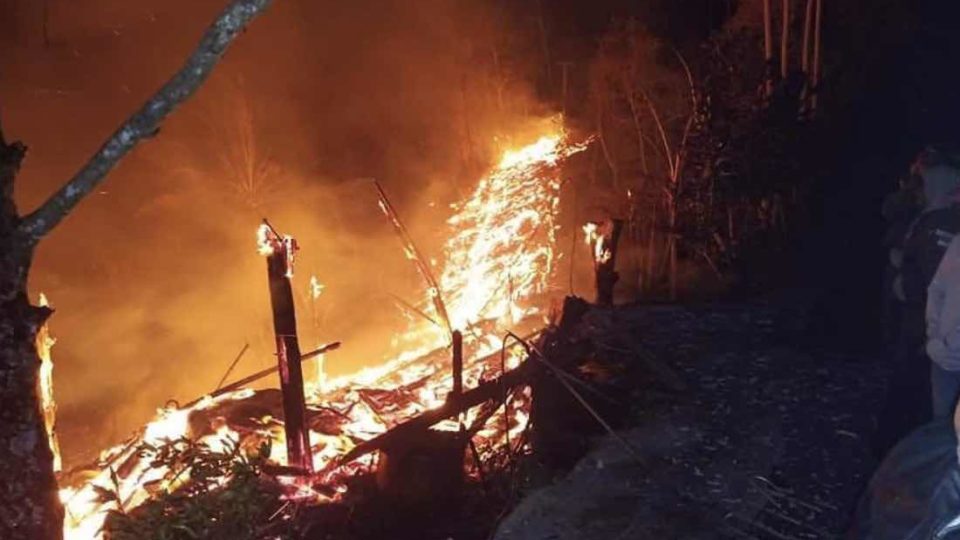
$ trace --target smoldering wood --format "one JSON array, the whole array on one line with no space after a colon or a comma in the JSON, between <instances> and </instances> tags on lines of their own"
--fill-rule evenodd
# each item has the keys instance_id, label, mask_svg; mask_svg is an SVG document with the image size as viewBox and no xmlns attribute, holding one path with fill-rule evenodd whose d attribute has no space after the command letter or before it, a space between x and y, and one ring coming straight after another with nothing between
<instances>
[{"instance_id":1,"label":"smoldering wood","mask_svg":"<svg viewBox=\"0 0 960 540\"><path fill-rule=\"evenodd\" d=\"M306 408L301 361L298 339L295 309L292 289L290 281L292 259L295 243L292 239L280 237L272 234L270 240L272 251L267 257L268 280L277 351L277 360L283 399L284 422L288 459L288 464L309 471L313 471L312 456L310 451L309 434L306 422Z\"/></svg>"},{"instance_id":2,"label":"smoldering wood","mask_svg":"<svg viewBox=\"0 0 960 540\"><path fill-rule=\"evenodd\" d=\"M406 440L417 437L435 424L491 400L500 400L503 391L527 383L532 366L531 362L524 362L519 367L491 380L481 383L475 388L465 392L455 401L449 401L437 408L423 413L370 440L358 445L341 458L340 462L345 464L369 453L402 443Z\"/></svg>"},{"instance_id":3,"label":"smoldering wood","mask_svg":"<svg viewBox=\"0 0 960 540\"><path fill-rule=\"evenodd\" d=\"M345 464L372 452L406 444L409 440L422 436L431 426L446 419L453 417L483 403L502 400L504 393L518 386L528 385L537 368L536 361L528 357L518 367L463 393L457 401L449 400L439 407L425 412L398 425L386 432L368 441L359 444L339 460L339 464ZM559 322L541 333L538 350L547 355L556 355L555 365L568 365L572 356L563 352L565 347L577 334L577 327L589 309L589 305L580 298L570 296L565 299Z\"/></svg>"}]
</instances>

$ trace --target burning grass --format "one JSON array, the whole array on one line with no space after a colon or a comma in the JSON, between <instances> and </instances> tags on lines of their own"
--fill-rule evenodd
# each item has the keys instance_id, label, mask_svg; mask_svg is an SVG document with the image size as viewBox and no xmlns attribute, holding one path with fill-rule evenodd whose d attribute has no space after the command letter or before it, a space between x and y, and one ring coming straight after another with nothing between
<instances>
[{"instance_id":1,"label":"burning grass","mask_svg":"<svg viewBox=\"0 0 960 540\"><path fill-rule=\"evenodd\" d=\"M370 471L377 460L372 453L348 463L339 459L362 443L419 414L443 406L453 385L446 348L451 327L465 330L464 388L471 388L519 365L521 351L507 347L501 351L500 337L508 328L522 335L544 324L544 297L554 268L560 181L558 165L563 158L586 147L568 143L559 129L522 148L507 152L449 219L450 236L443 250L445 262L418 311L449 322L449 327L418 320L403 336L409 352L377 367L335 380L311 381L307 412L314 473L306 477L277 475L281 499L314 505L338 501L346 495L351 477ZM279 392L242 390L202 400L192 407L164 409L129 442L105 451L93 469L67 478L60 495L66 507L66 539L83 540L100 538L106 515L167 499L201 476L207 487L226 486L245 477L235 471L217 479L202 475L205 469L196 463L158 459L150 451L176 441L217 454L226 452L243 464L247 456L262 456L263 465L250 466L258 471L287 466ZM472 474L478 474L478 464L523 447L516 441L526 429L529 409L529 391L512 391L508 407L484 406L472 408L458 419L437 423L434 430L458 432L462 427L475 434ZM320 292L319 282L313 276L310 290ZM432 267L420 271L433 274Z\"/></svg>"}]
</instances>

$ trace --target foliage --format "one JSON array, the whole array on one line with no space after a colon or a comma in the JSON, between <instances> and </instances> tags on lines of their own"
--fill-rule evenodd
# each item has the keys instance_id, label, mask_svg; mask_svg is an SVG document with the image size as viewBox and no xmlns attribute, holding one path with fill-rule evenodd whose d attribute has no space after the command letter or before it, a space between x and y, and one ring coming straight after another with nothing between
<instances>
[{"instance_id":1,"label":"foliage","mask_svg":"<svg viewBox=\"0 0 960 540\"><path fill-rule=\"evenodd\" d=\"M757 256L785 243L795 227L806 189L815 173L809 165L815 124L807 107L805 75L793 72L784 80L773 80L770 94L764 90L768 70L763 59L763 35L748 9L700 45L697 54L689 54L689 63L674 47L653 36L643 25L633 21L616 22L601 42L590 73L592 113L605 168L606 187L629 206L611 211L628 220L627 242L640 247L636 263L642 284L638 292L659 295L668 284L671 298L675 294L677 265L701 266L727 283L732 276L759 275Z\"/></svg>"},{"instance_id":2,"label":"foliage","mask_svg":"<svg viewBox=\"0 0 960 540\"><path fill-rule=\"evenodd\" d=\"M223 440L223 450L215 450L205 443L182 438L156 446L145 444L140 450L143 455L152 459L150 466L168 471L166 483L172 487L136 509L125 511L117 496L118 489L104 490L103 496L118 502L119 509L111 513L105 524L105 538L112 540L176 540L197 539L252 540L261 537L262 528L279 506L277 494L271 491L260 477L261 468L269 454L269 443L265 443L253 454L249 456L235 441Z\"/></svg>"}]
</instances>

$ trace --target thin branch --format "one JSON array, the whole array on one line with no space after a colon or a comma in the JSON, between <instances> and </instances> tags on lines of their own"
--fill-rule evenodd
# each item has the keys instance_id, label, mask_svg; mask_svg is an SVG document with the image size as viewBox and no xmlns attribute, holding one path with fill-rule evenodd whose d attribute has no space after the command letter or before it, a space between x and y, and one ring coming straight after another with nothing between
<instances>
[{"instance_id":1,"label":"thin branch","mask_svg":"<svg viewBox=\"0 0 960 540\"><path fill-rule=\"evenodd\" d=\"M691 106L691 110L686 122L680 143L680 147L675 157L674 172L678 181L682 168L682 160L686 150L687 142L697 114L697 110L698 106L696 88L692 72L688 64L682 54L673 46L673 51L683 68L686 75L689 87Z\"/></svg>"},{"instance_id":2,"label":"thin branch","mask_svg":"<svg viewBox=\"0 0 960 540\"><path fill-rule=\"evenodd\" d=\"M674 154L669 142L665 127L663 123L656 107L645 90L646 89L640 88L640 92L648 106L660 135L665 157L668 167L668 171L671 177L674 177Z\"/></svg>"},{"instance_id":3,"label":"thin branch","mask_svg":"<svg viewBox=\"0 0 960 540\"><path fill-rule=\"evenodd\" d=\"M627 83L622 81L624 93L630 108L634 128L637 134L638 144L641 157L641 164L644 174L649 174L649 169L647 161L645 142L645 138L640 120L640 112L637 107L633 94L627 87Z\"/></svg>"},{"instance_id":4,"label":"thin branch","mask_svg":"<svg viewBox=\"0 0 960 540\"><path fill-rule=\"evenodd\" d=\"M388 218L403 246L406 257L414 264L428 288L427 293L439 318L447 331L452 342L453 327L442 294L440 286L430 269L427 259L420 253L408 231L401 221L398 214L392 205L380 183L374 178L373 182L378 194L379 205L381 209Z\"/></svg>"},{"instance_id":5,"label":"thin branch","mask_svg":"<svg viewBox=\"0 0 960 540\"><path fill-rule=\"evenodd\" d=\"M178 72L109 138L79 172L35 211L25 217L18 230L28 243L34 244L61 222L68 213L105 178L121 159L141 141L156 135L161 123L180 104L187 100L203 83L223 56L229 46L251 21L268 8L272 0L235 0L223 10L212 25L208 28L198 46Z\"/></svg>"}]
</instances>

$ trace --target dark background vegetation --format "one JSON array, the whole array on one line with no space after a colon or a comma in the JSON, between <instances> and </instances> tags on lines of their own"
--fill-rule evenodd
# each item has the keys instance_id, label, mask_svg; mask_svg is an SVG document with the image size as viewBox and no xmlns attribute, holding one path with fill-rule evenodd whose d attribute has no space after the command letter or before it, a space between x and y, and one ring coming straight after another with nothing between
<instances>
[{"instance_id":1,"label":"dark background vegetation","mask_svg":"<svg viewBox=\"0 0 960 540\"><path fill-rule=\"evenodd\" d=\"M48 293L59 314L52 320L66 459L121 438L168 397L189 398L210 389L232 355L246 340L255 346L246 370L270 363L262 266L253 249L254 223L266 214L305 245L301 275L316 273L327 285L318 324L304 331L307 340L345 339L349 347L330 369L340 373L383 358L402 322L393 309L356 309L384 303L387 292L416 297L417 281L378 214L365 177L382 178L428 251L442 243L446 205L458 199L502 148L521 141L528 121L563 110L576 134L601 133L605 138L571 165L565 221L571 227L588 218L631 218L632 232L624 242L622 300L669 300L672 274L679 299L760 294L815 305L810 334L831 345L868 350L877 344L881 262L879 202L924 143L957 138L960 45L952 34L959 11L951 2L900 0L825 2L822 79L818 110L800 120L789 91L762 97L764 67L758 0L429 1L367 0L342 4L303 1L281 1L244 38L203 91L163 128L163 134L125 162L100 194L80 208L40 251L31 288ZM30 208L72 173L101 140L173 70L219 7L221 1L0 0L0 65L0 104L6 132L31 146L17 193L21 206ZM650 115L639 120L650 138L648 171L643 172L623 88L645 88L677 141L689 114L689 86L674 49L691 66L697 107L673 226L663 194L667 180ZM771 207L783 212L784 223L772 227L765 221ZM670 271L670 241L676 242L677 266ZM732 213L739 220L733 235L726 229Z\"/></svg>"}]
</instances>

